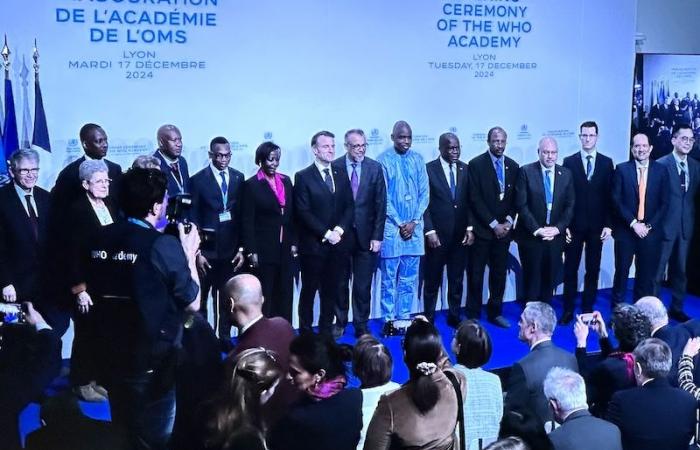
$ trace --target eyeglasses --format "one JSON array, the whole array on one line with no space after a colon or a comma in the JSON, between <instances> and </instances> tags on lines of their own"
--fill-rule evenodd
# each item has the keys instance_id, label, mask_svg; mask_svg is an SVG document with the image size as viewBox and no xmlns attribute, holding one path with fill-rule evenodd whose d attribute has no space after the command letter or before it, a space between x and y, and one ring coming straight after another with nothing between
<instances>
[{"instance_id":1,"label":"eyeglasses","mask_svg":"<svg viewBox=\"0 0 700 450\"><path fill-rule=\"evenodd\" d=\"M682 142L685 143L694 143L695 141L695 140L693 137L683 136L677 138L678 139Z\"/></svg>"},{"instance_id":2,"label":"eyeglasses","mask_svg":"<svg viewBox=\"0 0 700 450\"><path fill-rule=\"evenodd\" d=\"M220 160L224 160L231 159L232 154L230 153L218 153L212 155L214 159Z\"/></svg>"},{"instance_id":3,"label":"eyeglasses","mask_svg":"<svg viewBox=\"0 0 700 450\"><path fill-rule=\"evenodd\" d=\"M366 143L362 144L347 144L347 143L344 145L354 151L356 151L362 149L362 150L366 150L368 145Z\"/></svg>"},{"instance_id":4,"label":"eyeglasses","mask_svg":"<svg viewBox=\"0 0 700 450\"><path fill-rule=\"evenodd\" d=\"M39 172L39 168L34 168L26 169L28 168L24 168L20 169L16 169L16 170L20 175L25 176L30 174L31 173L33 175L37 175Z\"/></svg>"}]
</instances>

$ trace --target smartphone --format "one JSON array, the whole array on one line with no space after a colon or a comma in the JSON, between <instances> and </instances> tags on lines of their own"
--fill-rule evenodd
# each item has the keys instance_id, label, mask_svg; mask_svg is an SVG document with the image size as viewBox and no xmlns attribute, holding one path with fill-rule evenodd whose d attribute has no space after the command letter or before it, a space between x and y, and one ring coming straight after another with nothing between
<instances>
[{"instance_id":1,"label":"smartphone","mask_svg":"<svg viewBox=\"0 0 700 450\"><path fill-rule=\"evenodd\" d=\"M588 326L593 325L597 323L597 319L596 319L594 314L592 313L585 313L580 315L580 318L583 323Z\"/></svg>"}]
</instances>

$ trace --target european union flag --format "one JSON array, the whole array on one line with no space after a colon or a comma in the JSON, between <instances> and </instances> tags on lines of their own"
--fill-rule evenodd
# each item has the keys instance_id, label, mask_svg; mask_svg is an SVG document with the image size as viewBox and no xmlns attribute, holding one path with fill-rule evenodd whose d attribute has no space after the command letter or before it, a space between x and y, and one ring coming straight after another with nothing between
<instances>
[{"instance_id":1,"label":"european union flag","mask_svg":"<svg viewBox=\"0 0 700 450\"><path fill-rule=\"evenodd\" d=\"M4 133L3 137L4 159L8 160L11 154L19 148L19 143L15 110L13 93L11 81L8 77L5 80L5 120L3 129Z\"/></svg>"},{"instance_id":2,"label":"european union flag","mask_svg":"<svg viewBox=\"0 0 700 450\"><path fill-rule=\"evenodd\" d=\"M35 80L35 108L33 132L32 143L32 147L37 147L45 150L51 153L51 150L48 129L39 80L37 76Z\"/></svg>"}]
</instances>

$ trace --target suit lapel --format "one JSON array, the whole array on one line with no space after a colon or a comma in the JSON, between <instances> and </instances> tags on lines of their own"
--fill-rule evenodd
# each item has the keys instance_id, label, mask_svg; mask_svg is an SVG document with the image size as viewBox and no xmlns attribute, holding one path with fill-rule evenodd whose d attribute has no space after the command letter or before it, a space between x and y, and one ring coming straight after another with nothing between
<instances>
[{"instance_id":1,"label":"suit lapel","mask_svg":"<svg viewBox=\"0 0 700 450\"><path fill-rule=\"evenodd\" d=\"M442 181L439 182L439 183L450 198L452 196L449 184L445 176L440 159L438 159L433 161L433 164L431 164L431 169L433 172L433 176Z\"/></svg>"},{"instance_id":2,"label":"suit lapel","mask_svg":"<svg viewBox=\"0 0 700 450\"><path fill-rule=\"evenodd\" d=\"M456 165L458 169L456 175L457 179L456 180L456 198L460 198L460 195L463 193L466 179L466 165L460 161Z\"/></svg>"},{"instance_id":3,"label":"suit lapel","mask_svg":"<svg viewBox=\"0 0 700 450\"><path fill-rule=\"evenodd\" d=\"M221 205L223 204L223 196L220 184L218 180L211 169L211 167L207 167L206 170L208 174L207 176L210 181L211 187L215 192L215 195L217 199L218 204ZM229 175L229 181L231 178ZM229 190L230 188L230 182L229 184Z\"/></svg>"},{"instance_id":4,"label":"suit lapel","mask_svg":"<svg viewBox=\"0 0 700 450\"><path fill-rule=\"evenodd\" d=\"M333 193L329 189L315 164L312 163L312 165L310 168L312 172L312 176L317 182L317 183L325 194L333 196ZM338 170L333 169L331 165L331 169L335 174ZM337 189L337 182L336 187Z\"/></svg>"},{"instance_id":5,"label":"suit lapel","mask_svg":"<svg viewBox=\"0 0 700 450\"><path fill-rule=\"evenodd\" d=\"M553 204L556 205L558 201L562 194L561 189L562 191L562 180L563 172L561 166L555 165L553 169L554 177L554 181Z\"/></svg>"}]
</instances>

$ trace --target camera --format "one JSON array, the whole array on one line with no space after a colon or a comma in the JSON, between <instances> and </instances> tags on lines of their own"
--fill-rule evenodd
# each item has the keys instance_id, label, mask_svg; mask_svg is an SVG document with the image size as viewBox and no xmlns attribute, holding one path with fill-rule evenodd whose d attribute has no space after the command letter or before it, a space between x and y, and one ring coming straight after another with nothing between
<instances>
[{"instance_id":1,"label":"camera","mask_svg":"<svg viewBox=\"0 0 700 450\"><path fill-rule=\"evenodd\" d=\"M21 324L26 322L26 316L28 312L26 304L4 303L0 303L0 322L7 324Z\"/></svg>"},{"instance_id":2,"label":"camera","mask_svg":"<svg viewBox=\"0 0 700 450\"><path fill-rule=\"evenodd\" d=\"M593 313L585 313L580 315L580 318L583 323L588 326L597 324L598 321Z\"/></svg>"},{"instance_id":3,"label":"camera","mask_svg":"<svg viewBox=\"0 0 700 450\"><path fill-rule=\"evenodd\" d=\"M185 232L188 233L191 231L191 224L189 221L189 215L192 205L192 198L190 194L182 193L169 198L166 210L167 225L165 229L166 233L172 234L177 237L178 235L177 224L182 223L185 227Z\"/></svg>"}]
</instances>

